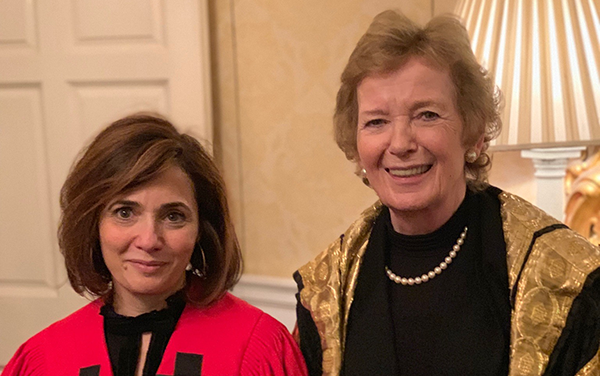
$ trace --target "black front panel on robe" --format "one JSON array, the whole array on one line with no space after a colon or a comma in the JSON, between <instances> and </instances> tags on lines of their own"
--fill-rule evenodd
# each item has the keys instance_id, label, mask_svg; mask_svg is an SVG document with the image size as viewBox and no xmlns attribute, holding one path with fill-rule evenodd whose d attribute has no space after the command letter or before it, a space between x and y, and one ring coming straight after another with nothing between
<instances>
[{"instance_id":1,"label":"black front panel on robe","mask_svg":"<svg viewBox=\"0 0 600 376\"><path fill-rule=\"evenodd\" d=\"M81 368L79 372L79 376L99 376L100 372L100 365L95 365L89 367Z\"/></svg>"},{"instance_id":2,"label":"black front panel on robe","mask_svg":"<svg viewBox=\"0 0 600 376\"><path fill-rule=\"evenodd\" d=\"M202 372L201 371L202 369L203 355L199 354L185 353L180 353L178 352L176 356L174 372L173 376L201 376ZM157 375L155 376L168 376L166 375Z\"/></svg>"}]
</instances>

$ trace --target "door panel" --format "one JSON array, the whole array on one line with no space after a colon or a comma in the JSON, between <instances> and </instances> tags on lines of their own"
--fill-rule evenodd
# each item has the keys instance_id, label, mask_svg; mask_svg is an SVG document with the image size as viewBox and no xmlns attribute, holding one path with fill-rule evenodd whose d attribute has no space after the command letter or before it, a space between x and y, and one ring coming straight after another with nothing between
<instances>
[{"instance_id":1,"label":"door panel","mask_svg":"<svg viewBox=\"0 0 600 376\"><path fill-rule=\"evenodd\" d=\"M206 0L1 0L0 5L0 245L0 370L21 343L41 329L86 303L85 299L76 295L69 286L56 239L56 232L60 215L58 200L60 189L77 153L98 131L117 118L136 111L156 111L166 115L183 129L209 142L212 136L210 102Z\"/></svg>"}]
</instances>

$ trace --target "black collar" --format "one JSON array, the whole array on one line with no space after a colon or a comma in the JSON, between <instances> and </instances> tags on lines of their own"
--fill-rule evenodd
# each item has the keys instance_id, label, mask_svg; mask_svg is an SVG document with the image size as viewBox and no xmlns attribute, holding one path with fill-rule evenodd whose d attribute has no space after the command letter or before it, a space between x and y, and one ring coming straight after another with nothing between
<instances>
[{"instance_id":1,"label":"black collar","mask_svg":"<svg viewBox=\"0 0 600 376\"><path fill-rule=\"evenodd\" d=\"M114 307L110 304L106 304L101 308L100 313L104 318L104 333L114 376L133 376L137 367L142 333L151 331L152 335L144 367L143 375L155 375L162 360L166 347L186 304L183 292L179 292L166 299L168 307L162 310L149 312L135 317L129 317L120 315L114 311Z\"/></svg>"}]
</instances>

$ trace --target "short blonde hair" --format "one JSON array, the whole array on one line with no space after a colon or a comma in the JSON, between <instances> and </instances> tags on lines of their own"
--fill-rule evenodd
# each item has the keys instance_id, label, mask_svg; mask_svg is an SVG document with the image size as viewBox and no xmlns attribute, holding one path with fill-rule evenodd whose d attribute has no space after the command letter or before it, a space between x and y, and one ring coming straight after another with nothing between
<instances>
[{"instance_id":1,"label":"short blonde hair","mask_svg":"<svg viewBox=\"0 0 600 376\"><path fill-rule=\"evenodd\" d=\"M472 146L484 134L484 148L478 159L472 163L465 163L465 172L469 185L476 189L480 189L486 185L488 172L491 162L490 158L486 151L490 141L497 137L501 129L500 109L501 95L489 73L478 63L472 51L467 31L457 18L449 15L435 17L422 28L403 15L393 10L388 10L377 15L353 51L341 77L341 85L337 94L334 122L335 140L348 159L358 163L357 137L358 105L357 100L357 87L364 78L370 75L396 71L411 57L422 57L436 66L449 71L456 91L456 103L463 122L463 145Z\"/></svg>"}]
</instances>

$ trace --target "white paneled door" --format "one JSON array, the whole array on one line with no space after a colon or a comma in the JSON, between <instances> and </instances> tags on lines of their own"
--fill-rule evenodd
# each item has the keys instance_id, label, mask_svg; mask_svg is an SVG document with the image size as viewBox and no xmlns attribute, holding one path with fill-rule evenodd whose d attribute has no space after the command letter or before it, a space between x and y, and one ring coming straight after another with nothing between
<instances>
[{"instance_id":1,"label":"white paneled door","mask_svg":"<svg viewBox=\"0 0 600 376\"><path fill-rule=\"evenodd\" d=\"M41 329L87 302L69 288L56 239L56 231L60 213L58 202L60 188L77 153L102 127L121 116L138 111L157 111L166 115L184 130L208 141L212 138L210 107L207 8L206 0L0 0L0 370L22 342Z\"/></svg>"}]
</instances>

